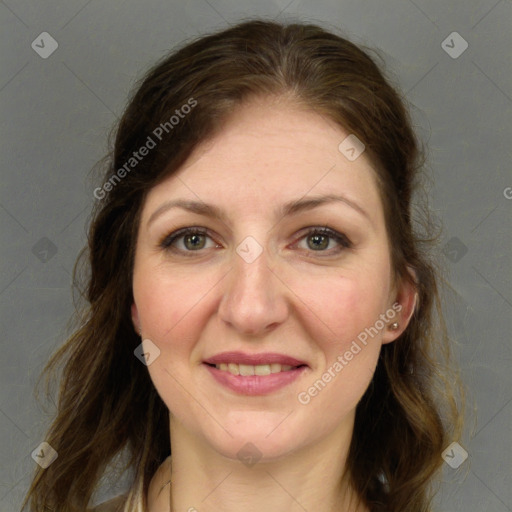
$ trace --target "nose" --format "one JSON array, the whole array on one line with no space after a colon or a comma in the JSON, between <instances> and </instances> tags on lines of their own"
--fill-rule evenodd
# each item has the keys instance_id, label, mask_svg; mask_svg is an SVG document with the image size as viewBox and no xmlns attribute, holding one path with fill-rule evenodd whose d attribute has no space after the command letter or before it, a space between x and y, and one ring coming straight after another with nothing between
<instances>
[{"instance_id":1,"label":"nose","mask_svg":"<svg viewBox=\"0 0 512 512\"><path fill-rule=\"evenodd\" d=\"M289 308L286 296L288 289L279 277L279 272L269 266L268 252L263 247L263 252L253 261L249 263L237 253L233 251L233 260L232 269L224 281L223 296L219 306L218 313L222 321L234 329L240 334L255 337L265 334L274 329L284 322L288 315Z\"/></svg>"}]
</instances>

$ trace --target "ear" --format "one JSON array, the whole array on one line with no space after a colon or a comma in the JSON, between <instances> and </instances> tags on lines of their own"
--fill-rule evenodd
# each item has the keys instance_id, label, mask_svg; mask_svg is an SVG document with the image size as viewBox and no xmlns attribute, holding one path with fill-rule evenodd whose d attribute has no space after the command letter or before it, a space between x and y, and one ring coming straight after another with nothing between
<instances>
[{"instance_id":1,"label":"ear","mask_svg":"<svg viewBox=\"0 0 512 512\"><path fill-rule=\"evenodd\" d=\"M132 303L131 310L131 316L133 325L135 330L138 335L141 335L141 329L138 311L137 307L136 307L135 303Z\"/></svg>"},{"instance_id":2,"label":"ear","mask_svg":"<svg viewBox=\"0 0 512 512\"><path fill-rule=\"evenodd\" d=\"M408 272L413 277L414 284L407 279L402 279L401 283L396 291L395 299L387 312L394 312L395 316L388 315L389 322L382 336L382 344L389 343L395 340L404 332L408 325L416 308L420 304L417 304L418 299L417 286L418 281L416 272L411 267L407 267ZM399 328L393 330L390 326L396 322Z\"/></svg>"}]
</instances>

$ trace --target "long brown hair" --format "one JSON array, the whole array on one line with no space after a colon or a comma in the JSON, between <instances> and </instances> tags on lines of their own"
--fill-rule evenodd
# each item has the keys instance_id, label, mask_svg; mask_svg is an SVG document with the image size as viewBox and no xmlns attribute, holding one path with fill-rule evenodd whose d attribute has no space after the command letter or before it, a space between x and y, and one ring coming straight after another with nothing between
<instances>
[{"instance_id":1,"label":"long brown hair","mask_svg":"<svg viewBox=\"0 0 512 512\"><path fill-rule=\"evenodd\" d=\"M411 280L407 265L416 271L419 302L409 325L397 341L383 345L374 378L357 407L354 432L346 467L361 501L373 510L421 512L430 510L431 484L442 464L441 451L461 433L461 415L456 402L458 377L451 372L450 342L443 319L440 296L440 271L431 260L429 249L436 240L430 223L418 218L426 229L416 230L411 198L421 181L425 155L412 128L406 102L376 61L380 56L318 26L299 23L281 24L260 19L243 22L233 27L192 41L157 63L138 84L115 133L114 147L103 163L106 167L101 186L95 189L96 202L87 243L75 267L75 284L85 298L78 315L80 325L47 365L43 374L55 377L57 366L62 364L58 410L45 439L60 455L46 470L38 468L25 501L36 512L47 510L84 511L108 464L123 452L129 455L125 466L134 470L136 480L142 479L145 496L152 476L170 452L168 410L154 388L147 370L133 354L140 340L131 323L132 275L137 229L142 206L148 190L180 168L197 145L217 134L234 108L256 96L286 96L328 118L363 141L375 171L384 208L395 280ZM142 159L134 159L134 151L153 145Z\"/></svg>"}]
</instances>

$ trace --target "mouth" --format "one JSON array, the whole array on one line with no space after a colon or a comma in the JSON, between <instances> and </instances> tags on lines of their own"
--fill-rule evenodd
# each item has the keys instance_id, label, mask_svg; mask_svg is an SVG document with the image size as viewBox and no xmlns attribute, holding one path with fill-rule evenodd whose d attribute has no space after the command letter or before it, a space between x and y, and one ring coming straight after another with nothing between
<instances>
[{"instance_id":1,"label":"mouth","mask_svg":"<svg viewBox=\"0 0 512 512\"><path fill-rule=\"evenodd\" d=\"M304 364L294 366L277 363L263 364L255 365L231 363L220 363L216 364L210 363L204 363L220 371L229 373L232 375L245 377L254 376L265 376L280 373L293 371L308 366Z\"/></svg>"},{"instance_id":2,"label":"mouth","mask_svg":"<svg viewBox=\"0 0 512 512\"><path fill-rule=\"evenodd\" d=\"M222 388L239 395L252 396L268 395L292 384L296 380L301 378L304 373L309 371L309 366L302 361L285 355L272 353L260 354L226 353L216 355L203 362L203 366L217 384L220 384Z\"/></svg>"}]
</instances>

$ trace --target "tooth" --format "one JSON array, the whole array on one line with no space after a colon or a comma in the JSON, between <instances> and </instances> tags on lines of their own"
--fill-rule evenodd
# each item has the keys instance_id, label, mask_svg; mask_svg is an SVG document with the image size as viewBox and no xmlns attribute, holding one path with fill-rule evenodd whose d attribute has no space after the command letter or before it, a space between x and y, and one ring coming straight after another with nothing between
<instances>
[{"instance_id":1,"label":"tooth","mask_svg":"<svg viewBox=\"0 0 512 512\"><path fill-rule=\"evenodd\" d=\"M270 369L272 374L281 372L281 364L277 363L273 363L271 364L270 365Z\"/></svg>"},{"instance_id":2,"label":"tooth","mask_svg":"<svg viewBox=\"0 0 512 512\"><path fill-rule=\"evenodd\" d=\"M289 365L282 365L278 363L265 364L261 365L250 365L231 363L221 363L214 366L221 371L227 371L234 375L249 376L255 375L260 376L264 376L281 372L290 371L293 367Z\"/></svg>"},{"instance_id":3,"label":"tooth","mask_svg":"<svg viewBox=\"0 0 512 512\"><path fill-rule=\"evenodd\" d=\"M256 365L254 368L254 374L257 375L263 376L271 374L271 370L270 365Z\"/></svg>"},{"instance_id":4,"label":"tooth","mask_svg":"<svg viewBox=\"0 0 512 512\"><path fill-rule=\"evenodd\" d=\"M240 375L245 376L249 376L254 375L254 366L241 364L239 366Z\"/></svg>"},{"instance_id":5,"label":"tooth","mask_svg":"<svg viewBox=\"0 0 512 512\"><path fill-rule=\"evenodd\" d=\"M234 363L230 363L226 366L228 367L228 371L234 375L239 375L239 365Z\"/></svg>"}]
</instances>

